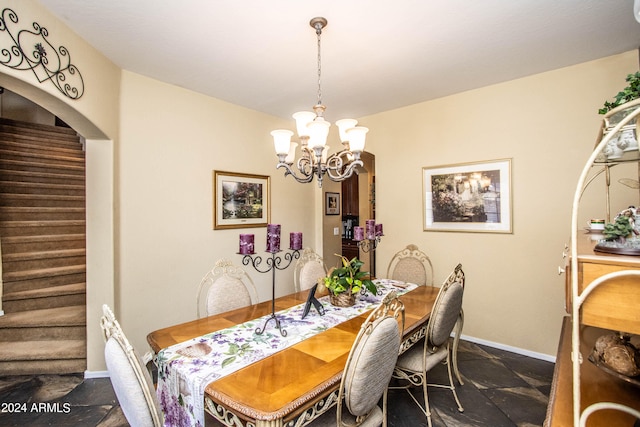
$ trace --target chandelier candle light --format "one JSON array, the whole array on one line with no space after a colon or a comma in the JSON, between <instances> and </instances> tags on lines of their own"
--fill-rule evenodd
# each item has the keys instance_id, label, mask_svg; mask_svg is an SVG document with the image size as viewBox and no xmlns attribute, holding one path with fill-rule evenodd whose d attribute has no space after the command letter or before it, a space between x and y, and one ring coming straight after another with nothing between
<instances>
[{"instance_id":1,"label":"chandelier candle light","mask_svg":"<svg viewBox=\"0 0 640 427\"><path fill-rule=\"evenodd\" d=\"M295 158L297 143L291 141L294 132L287 130L275 130L270 133L274 139L275 150L279 161L276 168L285 168L285 176L292 175L299 183L310 183L316 175L319 187L322 187L323 178L326 173L332 181L342 181L357 173L357 166L364 166L360 156L364 150L366 134L369 128L357 126L357 121L353 119L343 119L336 122L343 147L341 151L327 157L329 148L326 144L329 131L331 124L322 117L326 108L322 103L321 94L321 36L322 30L327 24L327 20L322 17L315 17L310 22L311 27L315 29L317 37L318 65L317 71L318 77L318 90L317 103L313 108L314 112L304 111L293 114L300 143L301 156L296 163ZM292 167L295 161L297 171Z\"/></svg>"},{"instance_id":2,"label":"chandelier candle light","mask_svg":"<svg viewBox=\"0 0 640 427\"><path fill-rule=\"evenodd\" d=\"M299 252L302 248L302 232L294 232L290 233L290 252L285 253L282 257L276 255L280 250L281 224L267 224L267 239L266 252L270 253L271 257L266 259L266 267L261 266L263 260L261 256L255 256L254 247L254 234L240 234L239 239L239 254L243 256L242 263L246 266L251 264L255 270L261 273L272 272L272 311L270 316L265 322L262 328L257 328L255 332L259 335L263 334L269 322L274 319L277 328L282 336L286 336L287 332L283 329L280 321L275 313L275 270L283 270L289 267L294 259L301 257ZM283 258L286 263L282 264Z\"/></svg>"}]
</instances>

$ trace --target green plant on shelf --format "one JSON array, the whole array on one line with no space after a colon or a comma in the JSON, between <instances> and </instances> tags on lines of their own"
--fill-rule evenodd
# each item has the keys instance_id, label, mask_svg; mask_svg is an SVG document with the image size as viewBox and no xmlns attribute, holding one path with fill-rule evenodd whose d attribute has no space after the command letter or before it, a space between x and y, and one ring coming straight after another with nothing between
<instances>
[{"instance_id":1,"label":"green plant on shelf","mask_svg":"<svg viewBox=\"0 0 640 427\"><path fill-rule=\"evenodd\" d=\"M626 81L630 84L617 94L612 102L606 101L603 107L598 110L599 114L604 114L617 107L640 97L640 71L633 74L630 74L626 77Z\"/></svg>"}]
</instances>

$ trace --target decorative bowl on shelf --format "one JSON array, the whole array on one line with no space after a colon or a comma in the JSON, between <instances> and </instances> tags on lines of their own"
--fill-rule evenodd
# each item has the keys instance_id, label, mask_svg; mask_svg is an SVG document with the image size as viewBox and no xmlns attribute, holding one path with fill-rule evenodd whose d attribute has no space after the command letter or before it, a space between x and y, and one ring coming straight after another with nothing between
<instances>
[{"instance_id":1,"label":"decorative bowl on shelf","mask_svg":"<svg viewBox=\"0 0 640 427\"><path fill-rule=\"evenodd\" d=\"M640 352L636 346L631 342L632 336L624 332L604 334L597 339L588 360L600 369L608 374L627 382L640 387Z\"/></svg>"}]
</instances>

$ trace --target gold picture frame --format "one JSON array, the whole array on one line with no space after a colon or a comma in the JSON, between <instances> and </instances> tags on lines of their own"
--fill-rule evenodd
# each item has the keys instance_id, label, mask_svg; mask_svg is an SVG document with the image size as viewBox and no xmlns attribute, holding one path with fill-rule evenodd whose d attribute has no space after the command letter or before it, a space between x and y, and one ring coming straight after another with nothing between
<instances>
[{"instance_id":1,"label":"gold picture frame","mask_svg":"<svg viewBox=\"0 0 640 427\"><path fill-rule=\"evenodd\" d=\"M513 233L512 208L512 185L511 180L512 158L495 160L428 167L423 167L423 217L424 231L448 231L471 232Z\"/></svg>"},{"instance_id":2,"label":"gold picture frame","mask_svg":"<svg viewBox=\"0 0 640 427\"><path fill-rule=\"evenodd\" d=\"M213 170L213 230L264 227L270 222L270 176Z\"/></svg>"}]
</instances>

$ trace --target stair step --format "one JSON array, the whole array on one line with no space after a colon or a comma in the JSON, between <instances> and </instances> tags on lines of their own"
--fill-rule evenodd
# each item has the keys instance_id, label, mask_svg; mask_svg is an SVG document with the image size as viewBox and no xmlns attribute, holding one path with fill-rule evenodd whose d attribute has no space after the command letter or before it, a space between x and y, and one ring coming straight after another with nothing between
<instances>
[{"instance_id":1,"label":"stair step","mask_svg":"<svg viewBox=\"0 0 640 427\"><path fill-rule=\"evenodd\" d=\"M72 374L76 373L80 374L87 370L86 359L81 359L50 360L34 361L22 361L0 362L0 371L5 375L22 375L49 375Z\"/></svg>"},{"instance_id":2,"label":"stair step","mask_svg":"<svg viewBox=\"0 0 640 427\"><path fill-rule=\"evenodd\" d=\"M11 342L0 342L0 360L10 361L23 360L51 360L51 355L56 353L56 359L76 359L86 357L86 344L84 340L57 340L55 341L33 341Z\"/></svg>"},{"instance_id":3,"label":"stair step","mask_svg":"<svg viewBox=\"0 0 640 427\"><path fill-rule=\"evenodd\" d=\"M51 144L50 140L43 140L42 138L9 134L0 132L0 148L13 151L48 154L54 153L65 156L72 157L80 157L84 158L85 153L80 150L81 146L78 141L71 141L73 145L69 145L67 141L61 140L62 144Z\"/></svg>"},{"instance_id":4,"label":"stair step","mask_svg":"<svg viewBox=\"0 0 640 427\"><path fill-rule=\"evenodd\" d=\"M26 252L9 254L4 254L3 273L10 273L18 271L69 266L76 265L86 265L86 251L83 247L79 249L69 249L59 250Z\"/></svg>"},{"instance_id":5,"label":"stair step","mask_svg":"<svg viewBox=\"0 0 640 427\"><path fill-rule=\"evenodd\" d=\"M7 160L12 160L26 162L46 163L47 165L70 166L83 166L85 161L84 157L75 157L60 155L53 153L35 153L4 149L0 148L0 157Z\"/></svg>"},{"instance_id":6,"label":"stair step","mask_svg":"<svg viewBox=\"0 0 640 427\"><path fill-rule=\"evenodd\" d=\"M0 169L7 170L14 170L47 173L72 174L77 175L84 175L85 171L84 164L70 165L49 164L44 162L19 160L0 158Z\"/></svg>"},{"instance_id":7,"label":"stair step","mask_svg":"<svg viewBox=\"0 0 640 427\"><path fill-rule=\"evenodd\" d=\"M5 375L52 374L83 372L86 368L86 341L82 339L67 339L63 340L44 340L0 342L0 371Z\"/></svg>"},{"instance_id":8,"label":"stair step","mask_svg":"<svg viewBox=\"0 0 640 427\"><path fill-rule=\"evenodd\" d=\"M86 265L69 266L7 273L2 273L4 292L9 293L58 286L75 283L86 282Z\"/></svg>"},{"instance_id":9,"label":"stair step","mask_svg":"<svg viewBox=\"0 0 640 427\"><path fill-rule=\"evenodd\" d=\"M0 177L4 180L11 180L23 182L53 183L64 184L71 184L84 185L85 181L84 175L74 174L54 173L26 171L11 169L0 169Z\"/></svg>"},{"instance_id":10,"label":"stair step","mask_svg":"<svg viewBox=\"0 0 640 427\"><path fill-rule=\"evenodd\" d=\"M12 132L21 135L36 135L43 136L47 138L67 138L78 137L78 134L72 129L68 127L56 126L20 121L4 118L0 118L0 131L8 133Z\"/></svg>"},{"instance_id":11,"label":"stair step","mask_svg":"<svg viewBox=\"0 0 640 427\"><path fill-rule=\"evenodd\" d=\"M86 327L75 325L73 326L59 326L43 328L39 327L21 328L0 328L0 342L23 341L42 341L63 339L86 340Z\"/></svg>"},{"instance_id":12,"label":"stair step","mask_svg":"<svg viewBox=\"0 0 640 427\"><path fill-rule=\"evenodd\" d=\"M29 207L85 207L85 196L57 195L47 195L27 194L5 193L0 195L0 205L6 206Z\"/></svg>"},{"instance_id":13,"label":"stair step","mask_svg":"<svg viewBox=\"0 0 640 427\"><path fill-rule=\"evenodd\" d=\"M0 221L0 232L5 236L45 235L56 234L77 234L85 231L85 220L61 220L59 221Z\"/></svg>"},{"instance_id":14,"label":"stair step","mask_svg":"<svg viewBox=\"0 0 640 427\"><path fill-rule=\"evenodd\" d=\"M3 303L9 301L13 301L36 298L45 298L54 295L67 295L84 294L86 290L86 283L75 283L73 284L63 285L54 287L29 290L3 294Z\"/></svg>"},{"instance_id":15,"label":"stair step","mask_svg":"<svg viewBox=\"0 0 640 427\"><path fill-rule=\"evenodd\" d=\"M12 328L16 329L27 328L38 328L43 327L47 328L73 326L84 326L86 321L86 310L85 306L74 306L72 307L64 307L35 310L27 312L7 313L4 316L0 316L0 328Z\"/></svg>"},{"instance_id":16,"label":"stair step","mask_svg":"<svg viewBox=\"0 0 640 427\"><path fill-rule=\"evenodd\" d=\"M42 309L82 305L86 304L86 283L76 283L67 285L8 293L3 294L3 308L6 313L13 313L30 310L38 310Z\"/></svg>"},{"instance_id":17,"label":"stair step","mask_svg":"<svg viewBox=\"0 0 640 427\"><path fill-rule=\"evenodd\" d=\"M3 272L3 281L5 283L17 280L33 279L38 278L78 273L84 270L87 267L83 265L78 265L74 266L70 266L41 269L37 269L26 271L6 273Z\"/></svg>"},{"instance_id":18,"label":"stair step","mask_svg":"<svg viewBox=\"0 0 640 427\"><path fill-rule=\"evenodd\" d=\"M2 246L2 254L7 255L13 253L58 249L71 249L84 248L86 244L86 237L83 232L78 234L52 235L28 236L13 236L3 237L1 242Z\"/></svg>"},{"instance_id":19,"label":"stair step","mask_svg":"<svg viewBox=\"0 0 640 427\"><path fill-rule=\"evenodd\" d=\"M83 248L79 248L75 249L54 250L44 251L33 251L20 253L6 254L4 256L4 260L11 262L34 260L38 260L54 258L60 258L84 256L87 251Z\"/></svg>"},{"instance_id":20,"label":"stair step","mask_svg":"<svg viewBox=\"0 0 640 427\"><path fill-rule=\"evenodd\" d=\"M63 184L33 183L29 182L26 183L2 180L0 183L0 193L5 194L31 194L54 195L63 195L84 196L85 192L85 185Z\"/></svg>"},{"instance_id":21,"label":"stair step","mask_svg":"<svg viewBox=\"0 0 640 427\"><path fill-rule=\"evenodd\" d=\"M32 207L10 206L0 206L0 220L8 221L25 220L31 221L38 220L62 220L66 219L71 220L84 220L86 211L84 207Z\"/></svg>"},{"instance_id":22,"label":"stair step","mask_svg":"<svg viewBox=\"0 0 640 427\"><path fill-rule=\"evenodd\" d=\"M78 306L51 308L12 313L7 313L0 317L0 346L7 342L37 341L42 342L70 339L86 341L86 310L84 305Z\"/></svg>"}]
</instances>

